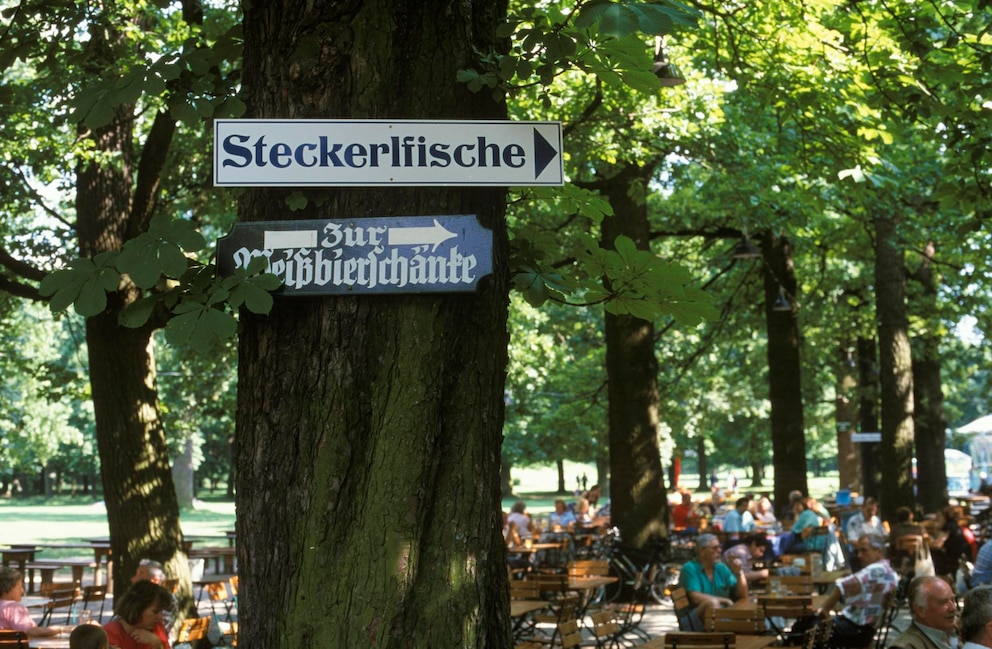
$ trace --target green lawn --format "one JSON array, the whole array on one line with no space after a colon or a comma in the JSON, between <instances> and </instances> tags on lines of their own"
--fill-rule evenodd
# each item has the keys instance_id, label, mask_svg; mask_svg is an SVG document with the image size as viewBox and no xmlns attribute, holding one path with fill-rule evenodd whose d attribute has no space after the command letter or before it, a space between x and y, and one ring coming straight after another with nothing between
<instances>
[{"instance_id":1,"label":"green lawn","mask_svg":"<svg viewBox=\"0 0 992 649\"><path fill-rule=\"evenodd\" d=\"M47 502L41 497L0 499L0 543L13 544L70 542L85 538L107 537L109 533L103 503L81 496L74 497L61 496ZM516 494L527 503L528 512L535 514L544 514L553 510L553 501L560 497L568 501L574 498L575 477L586 473L589 487L595 483L596 470L593 464L566 463L565 470L567 494L557 495L557 469L553 466L536 466L512 469ZM235 508L233 502L216 500L198 501L195 509L183 511L181 516L184 533L189 536L221 534L225 531L235 529ZM811 493L818 498L833 493L837 488L837 476L833 475L809 479ZM751 491L751 486L743 476L743 471L737 471L740 491ZM698 483L698 477L683 475L682 484L693 488ZM517 496L502 500L502 508L508 512ZM71 550L52 552L49 556L70 556L79 552ZM773 483L769 481L757 491L772 491Z\"/></svg>"}]
</instances>

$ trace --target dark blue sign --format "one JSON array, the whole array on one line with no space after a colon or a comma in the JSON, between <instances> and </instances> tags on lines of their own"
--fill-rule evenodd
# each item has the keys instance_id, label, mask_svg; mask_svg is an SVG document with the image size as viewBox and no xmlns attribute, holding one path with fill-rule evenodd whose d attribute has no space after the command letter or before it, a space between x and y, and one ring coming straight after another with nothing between
<instances>
[{"instance_id":1,"label":"dark blue sign","mask_svg":"<svg viewBox=\"0 0 992 649\"><path fill-rule=\"evenodd\" d=\"M456 215L237 223L233 232L218 241L218 267L222 275L231 275L236 268L245 268L254 257L263 256L269 260L268 270L283 281L283 294L302 295L377 293L474 292L480 278L492 273L492 231L482 227L475 215Z\"/></svg>"}]
</instances>

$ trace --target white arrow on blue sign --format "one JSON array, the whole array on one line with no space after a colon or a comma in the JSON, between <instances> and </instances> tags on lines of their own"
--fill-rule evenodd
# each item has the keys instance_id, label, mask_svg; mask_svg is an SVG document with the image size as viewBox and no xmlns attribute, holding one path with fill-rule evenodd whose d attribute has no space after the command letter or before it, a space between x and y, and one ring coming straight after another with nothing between
<instances>
[{"instance_id":1,"label":"white arrow on blue sign","mask_svg":"<svg viewBox=\"0 0 992 649\"><path fill-rule=\"evenodd\" d=\"M559 186L564 184L561 123L555 122L378 120L337 120L217 119L214 128L214 181L216 186Z\"/></svg>"},{"instance_id":2,"label":"white arrow on blue sign","mask_svg":"<svg viewBox=\"0 0 992 649\"><path fill-rule=\"evenodd\" d=\"M378 293L469 292L476 290L479 279L492 273L492 231L482 226L475 215L451 215L325 220L305 220L237 223L233 231L218 241L218 265L221 275L231 275L238 268L246 268L254 257L267 257L269 271L279 277L283 284L282 292L287 295L308 295Z\"/></svg>"}]
</instances>

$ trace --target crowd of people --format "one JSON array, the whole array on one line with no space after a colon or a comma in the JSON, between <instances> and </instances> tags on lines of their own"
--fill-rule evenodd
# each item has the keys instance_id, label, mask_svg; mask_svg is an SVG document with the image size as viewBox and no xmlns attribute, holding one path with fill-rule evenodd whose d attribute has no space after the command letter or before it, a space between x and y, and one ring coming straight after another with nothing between
<instances>
[{"instance_id":1,"label":"crowd of people","mask_svg":"<svg viewBox=\"0 0 992 649\"><path fill-rule=\"evenodd\" d=\"M98 621L72 626L51 625L39 627L22 601L25 592L23 576L19 570L11 567L0 567L0 630L20 631L29 638L53 637L68 634L70 649L169 649L167 614L173 609L173 594L161 585L165 574L161 563L151 560L142 560L137 568L130 587L115 601L113 618L102 627Z\"/></svg>"}]
</instances>

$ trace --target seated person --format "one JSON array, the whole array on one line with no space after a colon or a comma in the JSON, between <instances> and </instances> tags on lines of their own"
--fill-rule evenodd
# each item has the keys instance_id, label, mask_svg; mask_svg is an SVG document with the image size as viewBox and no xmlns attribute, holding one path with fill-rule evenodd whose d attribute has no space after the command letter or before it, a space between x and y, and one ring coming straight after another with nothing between
<instances>
[{"instance_id":1,"label":"seated person","mask_svg":"<svg viewBox=\"0 0 992 649\"><path fill-rule=\"evenodd\" d=\"M32 618L29 611L21 602L24 592L23 576L17 569L10 567L1 567L0 572L0 630L22 631L28 638L52 637L60 634L64 629L60 626L39 627Z\"/></svg>"},{"instance_id":2,"label":"seated person","mask_svg":"<svg viewBox=\"0 0 992 649\"><path fill-rule=\"evenodd\" d=\"M906 536L917 536L922 538L927 536L926 532L922 525L915 523L913 511L909 507L901 506L895 511L895 522L890 526L889 543L889 561L896 571L912 570L916 558L914 553L899 550L897 539Z\"/></svg>"},{"instance_id":3,"label":"seated person","mask_svg":"<svg viewBox=\"0 0 992 649\"><path fill-rule=\"evenodd\" d=\"M170 645L163 621L163 612L172 607L172 597L168 590L147 580L140 580L133 583L114 605L115 618L104 626L110 645L124 649L169 649Z\"/></svg>"},{"instance_id":4,"label":"seated person","mask_svg":"<svg viewBox=\"0 0 992 649\"><path fill-rule=\"evenodd\" d=\"M757 502L754 517L756 526L766 528L773 528L778 525L778 521L774 513L774 509L770 499L766 496L762 496Z\"/></svg>"},{"instance_id":5,"label":"seated person","mask_svg":"<svg viewBox=\"0 0 992 649\"><path fill-rule=\"evenodd\" d=\"M534 526L530 516L526 514L526 503L522 501L517 501L512 505L510 514L508 516L508 522L513 524L522 540L533 539Z\"/></svg>"},{"instance_id":6,"label":"seated person","mask_svg":"<svg viewBox=\"0 0 992 649\"><path fill-rule=\"evenodd\" d=\"M694 511L691 494L684 491L681 495L681 502L671 509L671 515L672 523L675 529L684 530L689 528L689 518L693 515Z\"/></svg>"},{"instance_id":7,"label":"seated person","mask_svg":"<svg viewBox=\"0 0 992 649\"><path fill-rule=\"evenodd\" d=\"M972 588L979 586L992 585L992 542L988 541L982 545L978 553L971 576L971 580Z\"/></svg>"},{"instance_id":8,"label":"seated person","mask_svg":"<svg viewBox=\"0 0 992 649\"><path fill-rule=\"evenodd\" d=\"M735 508L726 515L723 521L723 531L729 534L731 539L739 539L742 533L746 533L751 532L754 527L754 518L748 510L750 503L750 499L746 497L738 498L735 504Z\"/></svg>"},{"instance_id":9,"label":"seated person","mask_svg":"<svg viewBox=\"0 0 992 649\"><path fill-rule=\"evenodd\" d=\"M888 533L887 527L877 515L878 509L877 501L871 497L865 498L860 511L854 515L848 520L845 531L848 541L853 544L863 535L869 533L886 536Z\"/></svg>"},{"instance_id":10,"label":"seated person","mask_svg":"<svg viewBox=\"0 0 992 649\"><path fill-rule=\"evenodd\" d=\"M930 544L930 548L936 575L949 577L953 583L960 559L964 558L969 561L973 560L971 548L957 520L957 512L953 506L947 505L937 513L936 521L937 527L936 537Z\"/></svg>"},{"instance_id":11,"label":"seated person","mask_svg":"<svg viewBox=\"0 0 992 649\"><path fill-rule=\"evenodd\" d=\"M807 499L801 497L792 501L793 512L795 519L789 533L784 535L780 543L780 553L799 553L807 551L805 540L815 528L821 525L821 518L814 510L810 509Z\"/></svg>"},{"instance_id":12,"label":"seated person","mask_svg":"<svg viewBox=\"0 0 992 649\"><path fill-rule=\"evenodd\" d=\"M576 523L576 518L573 512L569 511L564 500L558 499L554 502L555 511L549 515L549 522L552 532L565 532L574 530Z\"/></svg>"},{"instance_id":13,"label":"seated person","mask_svg":"<svg viewBox=\"0 0 992 649\"><path fill-rule=\"evenodd\" d=\"M143 580L147 580L153 583L161 585L165 578L164 568L160 562L149 559L142 559L136 569L135 573L131 579L132 583Z\"/></svg>"},{"instance_id":14,"label":"seated person","mask_svg":"<svg viewBox=\"0 0 992 649\"><path fill-rule=\"evenodd\" d=\"M679 587L684 588L693 609L689 615L690 631L704 631L704 622L710 609L730 607L734 601L748 596L747 576L743 573L743 565L739 558L732 556L730 565L720 562L722 547L719 540L714 534L705 533L699 535L696 540L696 558L683 565L679 579Z\"/></svg>"},{"instance_id":15,"label":"seated person","mask_svg":"<svg viewBox=\"0 0 992 649\"><path fill-rule=\"evenodd\" d=\"M71 633L69 637L69 649L108 649L108 638L106 632L99 626L92 624L84 624L76 627Z\"/></svg>"},{"instance_id":16,"label":"seated person","mask_svg":"<svg viewBox=\"0 0 992 649\"><path fill-rule=\"evenodd\" d=\"M909 586L908 601L912 620L908 628L889 644L889 647L904 649L953 649L957 646L956 616L957 612L955 595L949 584L942 578L931 576L921 576L913 579Z\"/></svg>"},{"instance_id":17,"label":"seated person","mask_svg":"<svg viewBox=\"0 0 992 649\"><path fill-rule=\"evenodd\" d=\"M769 569L755 569L752 564L756 560L761 560L765 555L767 544L767 540L761 533L746 536L741 543L732 546L723 553L723 562L729 566L734 558L741 560L743 573L746 577L749 584L761 580L767 579L769 575Z\"/></svg>"},{"instance_id":18,"label":"seated person","mask_svg":"<svg viewBox=\"0 0 992 649\"><path fill-rule=\"evenodd\" d=\"M828 618L835 605L842 601L846 606L834 618L830 646L858 648L870 646L874 638L875 628L883 609L882 605L886 594L895 590L900 579L884 557L885 537L867 533L856 542L856 552L864 568L850 576L836 580L822 606L812 612L823 619Z\"/></svg>"}]
</instances>

